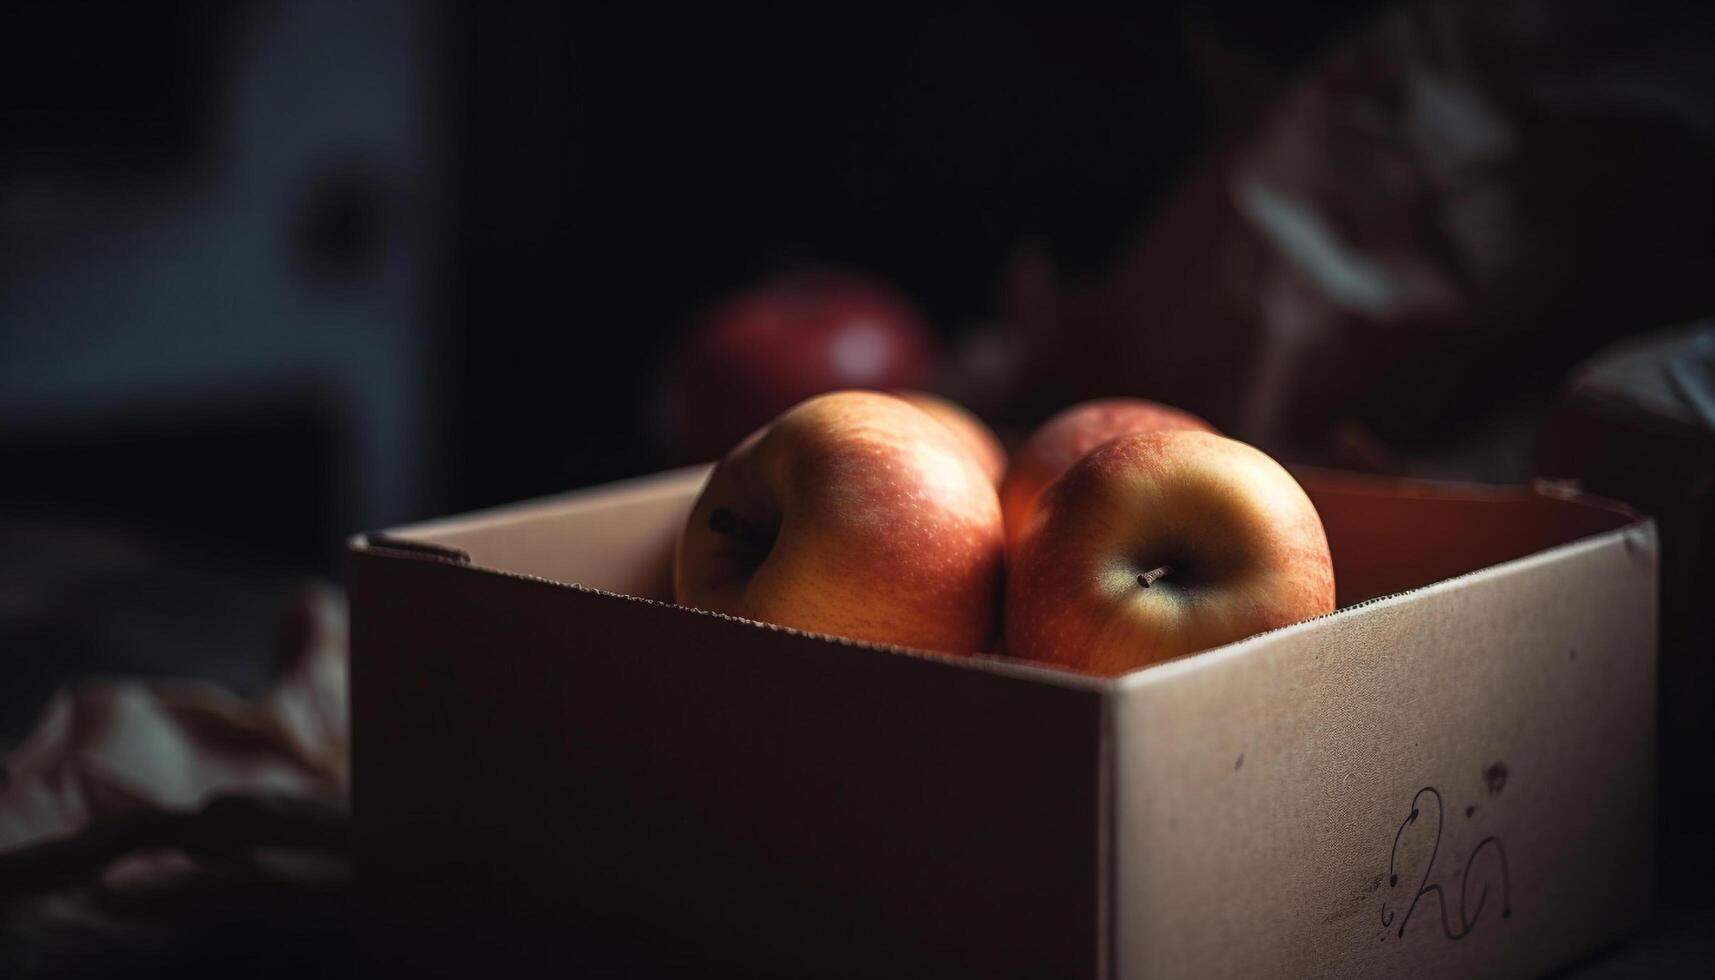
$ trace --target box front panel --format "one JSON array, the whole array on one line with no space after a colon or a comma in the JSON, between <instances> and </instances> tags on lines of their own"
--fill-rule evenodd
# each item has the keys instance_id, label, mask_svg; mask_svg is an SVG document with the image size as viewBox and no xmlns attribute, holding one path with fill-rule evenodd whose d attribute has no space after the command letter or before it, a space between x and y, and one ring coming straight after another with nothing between
<instances>
[{"instance_id":1,"label":"box front panel","mask_svg":"<svg viewBox=\"0 0 1715 980\"><path fill-rule=\"evenodd\" d=\"M1651 895L1656 542L1651 527L1642 525L1131 677L1115 708L1116 843L1115 974L1122 977L1285 976L1530 976L1621 936L1647 913Z\"/></svg>"},{"instance_id":2,"label":"box front panel","mask_svg":"<svg viewBox=\"0 0 1715 980\"><path fill-rule=\"evenodd\" d=\"M623 964L633 975L734 973L788 976L1094 976L1098 968L1100 697L1092 692L805 637L673 608L489 573L447 562L361 552L354 558L354 791L360 873L376 908L397 925L453 920L468 932L472 915L517 926L495 944L552 937L551 953L572 968Z\"/></svg>"}]
</instances>

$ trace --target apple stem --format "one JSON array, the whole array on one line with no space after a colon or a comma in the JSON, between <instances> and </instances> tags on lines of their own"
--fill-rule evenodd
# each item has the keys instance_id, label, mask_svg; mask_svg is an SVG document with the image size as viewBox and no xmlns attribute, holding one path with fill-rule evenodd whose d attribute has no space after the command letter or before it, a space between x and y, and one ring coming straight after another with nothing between
<instances>
[{"instance_id":1,"label":"apple stem","mask_svg":"<svg viewBox=\"0 0 1715 980\"><path fill-rule=\"evenodd\" d=\"M1165 565L1139 575L1137 581L1141 587L1149 588L1154 584L1167 576L1173 571L1172 567Z\"/></svg>"},{"instance_id":2,"label":"apple stem","mask_svg":"<svg viewBox=\"0 0 1715 980\"><path fill-rule=\"evenodd\" d=\"M711 512L709 518L709 529L716 533L733 537L765 551L771 546L772 542L741 517L726 507L718 507Z\"/></svg>"}]
</instances>

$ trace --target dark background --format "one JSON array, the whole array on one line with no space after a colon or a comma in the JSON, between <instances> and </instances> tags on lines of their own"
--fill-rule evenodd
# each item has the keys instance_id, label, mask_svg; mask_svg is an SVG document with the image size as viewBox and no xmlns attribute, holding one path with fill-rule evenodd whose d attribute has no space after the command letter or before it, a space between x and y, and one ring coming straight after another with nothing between
<instances>
[{"instance_id":1,"label":"dark background","mask_svg":"<svg viewBox=\"0 0 1715 980\"><path fill-rule=\"evenodd\" d=\"M966 5L921 12L709 5L682 11L626 5L334 3L138 6L37 4L8 8L0 32L0 468L6 505L145 528L152 536L332 572L346 533L647 472L662 462L646 423L654 369L670 338L715 297L805 260L854 266L893 280L921 305L944 338L991 317L1007 251L1021 240L1049 247L1071 271L1099 269L1196 153L1207 107L1186 53L1186 24L1203 23L1283 71L1305 61L1369 4L1342 3L1289 12L1275 4L1221 2L1098 13Z\"/></svg>"}]
</instances>

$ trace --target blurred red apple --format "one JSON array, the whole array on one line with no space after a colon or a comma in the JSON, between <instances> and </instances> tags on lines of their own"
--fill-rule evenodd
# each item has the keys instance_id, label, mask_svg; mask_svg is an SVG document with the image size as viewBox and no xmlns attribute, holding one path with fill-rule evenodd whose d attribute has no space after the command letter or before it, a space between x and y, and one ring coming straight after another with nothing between
<instances>
[{"instance_id":1,"label":"blurred red apple","mask_svg":"<svg viewBox=\"0 0 1715 980\"><path fill-rule=\"evenodd\" d=\"M1010 562L1005 605L1005 650L1011 655L1109 675L1217 646L1335 610L1335 587L1330 551L1318 513L1296 480L1272 458L1245 443L1200 431L1174 430L1124 436L1103 444L1070 468L1048 488L1022 531Z\"/></svg>"},{"instance_id":2,"label":"blurred red apple","mask_svg":"<svg viewBox=\"0 0 1715 980\"><path fill-rule=\"evenodd\" d=\"M952 430L906 402L884 393L847 391L823 395L802 403L747 439L716 466L693 508L674 554L674 596L680 604L820 633L952 653L975 653L990 646L998 620L1004 545L999 505L992 482Z\"/></svg>"},{"instance_id":3,"label":"blurred red apple","mask_svg":"<svg viewBox=\"0 0 1715 980\"><path fill-rule=\"evenodd\" d=\"M848 271L818 270L787 274L727 297L699 320L669 361L661 394L661 419L667 444L682 460L718 459L759 426L810 396L834 390L858 388L916 388L926 385L935 365L932 339L921 316L904 297L879 281Z\"/></svg>"},{"instance_id":4,"label":"blurred red apple","mask_svg":"<svg viewBox=\"0 0 1715 980\"><path fill-rule=\"evenodd\" d=\"M1063 410L1038 427L1012 457L1000 489L1009 542L1015 543L1044 489L1088 452L1116 437L1136 433L1178 429L1217 432L1211 425L1197 416L1163 404L1138 398L1117 397L1084 402Z\"/></svg>"}]
</instances>

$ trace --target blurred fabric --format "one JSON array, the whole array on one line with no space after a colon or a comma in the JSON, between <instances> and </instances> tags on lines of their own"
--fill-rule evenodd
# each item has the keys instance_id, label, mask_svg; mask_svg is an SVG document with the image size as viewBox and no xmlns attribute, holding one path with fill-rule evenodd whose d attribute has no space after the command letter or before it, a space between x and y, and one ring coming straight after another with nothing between
<instances>
[{"instance_id":1,"label":"blurred fabric","mask_svg":"<svg viewBox=\"0 0 1715 980\"><path fill-rule=\"evenodd\" d=\"M1338 44L1305 75L1270 88L1233 59L1210 59L1210 83L1234 123L1173 191L1107 275L1061 283L1047 254L1022 252L1011 275L1011 369L988 381L991 403L1000 413L1029 420L1082 397L1132 393L1179 405L1277 454L1338 465L1502 481L1528 478L1534 423L1573 366L1609 341L1715 309L1715 180L1715 23L1707 9L1685 4L1506 1L1420 3L1388 9Z\"/></svg>"},{"instance_id":2,"label":"blurred fabric","mask_svg":"<svg viewBox=\"0 0 1715 980\"><path fill-rule=\"evenodd\" d=\"M57 694L29 737L0 763L0 975L99 976L123 966L129 975L222 965L285 976L290 969L349 965L347 811L349 764L344 599L325 587L303 593L281 637L286 658L276 683L261 700L246 700L205 682L117 680L80 683Z\"/></svg>"}]
</instances>

